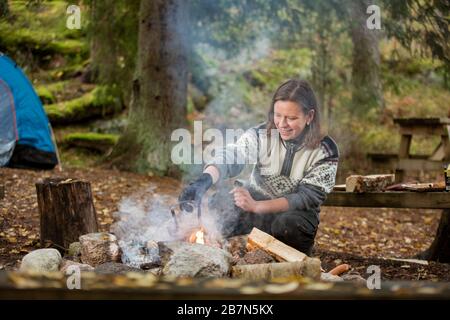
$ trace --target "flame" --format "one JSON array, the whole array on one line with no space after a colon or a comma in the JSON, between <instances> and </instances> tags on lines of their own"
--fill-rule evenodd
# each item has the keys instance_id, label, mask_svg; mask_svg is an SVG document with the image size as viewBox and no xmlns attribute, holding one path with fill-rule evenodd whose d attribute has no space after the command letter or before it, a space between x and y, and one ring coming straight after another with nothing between
<instances>
[{"instance_id":1,"label":"flame","mask_svg":"<svg viewBox=\"0 0 450 320\"><path fill-rule=\"evenodd\" d=\"M205 240L204 237L205 233L202 227L198 230L193 232L189 238L189 242L193 243L204 244L205 244Z\"/></svg>"}]
</instances>

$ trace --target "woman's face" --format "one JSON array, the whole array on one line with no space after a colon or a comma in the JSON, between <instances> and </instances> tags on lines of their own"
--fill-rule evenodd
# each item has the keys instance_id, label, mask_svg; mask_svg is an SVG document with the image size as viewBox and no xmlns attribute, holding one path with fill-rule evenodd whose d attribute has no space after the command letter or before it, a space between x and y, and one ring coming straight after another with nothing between
<instances>
[{"instance_id":1,"label":"woman's face","mask_svg":"<svg viewBox=\"0 0 450 320\"><path fill-rule=\"evenodd\" d=\"M310 110L306 115L303 110L296 102L279 100L275 102L274 107L274 123L279 132L282 139L285 140L290 140L295 138L299 136L307 125L313 120L314 114L314 110Z\"/></svg>"}]
</instances>

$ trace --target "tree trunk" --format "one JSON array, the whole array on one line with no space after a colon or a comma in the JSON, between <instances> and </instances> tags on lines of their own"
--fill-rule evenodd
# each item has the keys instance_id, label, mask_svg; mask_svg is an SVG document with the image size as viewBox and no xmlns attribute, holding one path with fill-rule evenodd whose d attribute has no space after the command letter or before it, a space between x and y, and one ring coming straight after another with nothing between
<instances>
[{"instance_id":1,"label":"tree trunk","mask_svg":"<svg viewBox=\"0 0 450 320\"><path fill-rule=\"evenodd\" d=\"M115 79L114 72L117 64L116 57L116 50L115 41L112 40L114 37L111 20L114 19L114 10L115 6L108 1L104 0L92 0L90 10L91 21L90 34L90 53L91 63L88 71L89 75L86 80L86 82L94 82L99 81L102 83L113 83Z\"/></svg>"},{"instance_id":2,"label":"tree trunk","mask_svg":"<svg viewBox=\"0 0 450 320\"><path fill-rule=\"evenodd\" d=\"M72 242L77 242L81 235L98 231L97 217L93 202L90 184L89 182L72 179L65 180L61 178L55 179L46 179L36 183L37 196L40 215L40 238L41 246L46 246L46 242L49 242L54 246L61 251L68 248Z\"/></svg>"},{"instance_id":3,"label":"tree trunk","mask_svg":"<svg viewBox=\"0 0 450 320\"><path fill-rule=\"evenodd\" d=\"M427 250L417 256L421 259L441 262L442 263L450 263L450 209L444 209L442 213L436 235L434 240L430 247Z\"/></svg>"},{"instance_id":4,"label":"tree trunk","mask_svg":"<svg viewBox=\"0 0 450 320\"><path fill-rule=\"evenodd\" d=\"M350 14L351 27L350 31L353 44L352 79L352 103L356 112L363 115L370 109L383 106L383 101L382 88L380 78L380 66L379 35L380 31L375 29L373 30L368 29L366 23L370 15L366 13L367 8L372 4L376 4L378 1L366 0L353 0L347 2L349 6Z\"/></svg>"},{"instance_id":5,"label":"tree trunk","mask_svg":"<svg viewBox=\"0 0 450 320\"><path fill-rule=\"evenodd\" d=\"M0 0L0 18L5 17L7 17L9 14L9 10L8 1L6 0Z\"/></svg>"},{"instance_id":6,"label":"tree trunk","mask_svg":"<svg viewBox=\"0 0 450 320\"><path fill-rule=\"evenodd\" d=\"M175 169L171 162L171 134L174 129L184 126L186 117L187 89L188 76L187 71L186 36L187 22L186 1L180 0L167 1L163 0L142 0L140 8L138 51L138 59L132 91L132 99L128 119L128 126L112 153L110 158L112 165L122 169L145 173L151 172L160 175L172 174L171 169Z\"/></svg>"}]
</instances>

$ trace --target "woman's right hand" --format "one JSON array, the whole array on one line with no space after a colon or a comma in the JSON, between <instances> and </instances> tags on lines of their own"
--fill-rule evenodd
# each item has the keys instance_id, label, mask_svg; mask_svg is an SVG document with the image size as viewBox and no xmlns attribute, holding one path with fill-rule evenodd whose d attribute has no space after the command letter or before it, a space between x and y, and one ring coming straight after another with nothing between
<instances>
[{"instance_id":1,"label":"woman's right hand","mask_svg":"<svg viewBox=\"0 0 450 320\"><path fill-rule=\"evenodd\" d=\"M185 202L192 201L196 203L196 205L200 203L203 196L206 192L213 184L212 176L207 173L203 173L199 178L189 184L188 186L184 188L179 197L180 206L181 210L190 212L193 210L192 206Z\"/></svg>"}]
</instances>

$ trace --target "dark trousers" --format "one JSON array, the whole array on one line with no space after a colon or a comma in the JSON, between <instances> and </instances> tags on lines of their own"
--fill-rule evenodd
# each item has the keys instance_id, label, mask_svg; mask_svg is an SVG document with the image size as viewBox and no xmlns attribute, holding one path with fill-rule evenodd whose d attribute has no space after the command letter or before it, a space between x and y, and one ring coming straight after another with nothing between
<instances>
[{"instance_id":1,"label":"dark trousers","mask_svg":"<svg viewBox=\"0 0 450 320\"><path fill-rule=\"evenodd\" d=\"M319 222L317 213L313 211L291 211L269 214L257 214L244 211L235 205L233 196L228 193L231 189L221 189L210 198L209 205L209 209L216 214L217 223L222 229L222 236L229 237L251 233L253 226L273 236L288 245L293 247L309 256L311 255ZM255 200L263 200L260 195L249 190L252 196Z\"/></svg>"}]
</instances>

